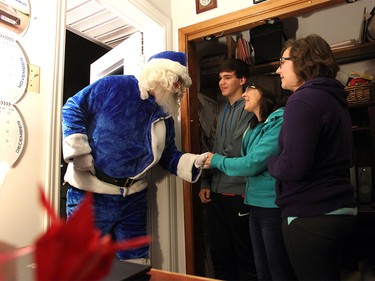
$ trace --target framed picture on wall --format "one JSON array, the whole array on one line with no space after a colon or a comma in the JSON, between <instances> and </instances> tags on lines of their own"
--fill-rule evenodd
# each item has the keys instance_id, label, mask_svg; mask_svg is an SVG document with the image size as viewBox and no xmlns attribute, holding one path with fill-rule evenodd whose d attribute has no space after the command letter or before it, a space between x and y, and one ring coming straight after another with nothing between
<instances>
[{"instance_id":1,"label":"framed picture on wall","mask_svg":"<svg viewBox=\"0 0 375 281\"><path fill-rule=\"evenodd\" d=\"M203 12L213 9L217 7L217 0L196 0L196 12L197 14Z\"/></svg>"},{"instance_id":2,"label":"framed picture on wall","mask_svg":"<svg viewBox=\"0 0 375 281\"><path fill-rule=\"evenodd\" d=\"M266 1L267 0L253 0L253 4L258 4L258 3Z\"/></svg>"}]
</instances>

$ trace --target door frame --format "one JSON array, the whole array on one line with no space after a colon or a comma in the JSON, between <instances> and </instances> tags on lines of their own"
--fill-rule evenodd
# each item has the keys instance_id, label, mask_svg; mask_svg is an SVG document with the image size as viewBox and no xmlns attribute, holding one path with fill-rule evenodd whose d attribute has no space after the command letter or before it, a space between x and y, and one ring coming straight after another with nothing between
<instances>
[{"instance_id":1,"label":"door frame","mask_svg":"<svg viewBox=\"0 0 375 281\"><path fill-rule=\"evenodd\" d=\"M189 73L192 79L192 84L188 92L181 102L181 129L182 149L187 152L200 153L199 136L198 105L198 80L197 76L198 72L198 64L195 43L201 41L204 36L217 35L224 36L244 31L263 23L269 18L278 17L282 19L304 13L311 12L318 9L347 2L344 0L280 0L278 1L267 1L259 5L254 5L250 7L182 28L178 29L178 44L179 50L186 53L188 60ZM203 247L197 246L203 239L198 231L201 227L193 221L200 217L200 203L196 194L198 187L194 184L184 181L183 184L185 235L186 271L189 274L201 274L198 262L199 257L203 256Z\"/></svg>"}]
</instances>

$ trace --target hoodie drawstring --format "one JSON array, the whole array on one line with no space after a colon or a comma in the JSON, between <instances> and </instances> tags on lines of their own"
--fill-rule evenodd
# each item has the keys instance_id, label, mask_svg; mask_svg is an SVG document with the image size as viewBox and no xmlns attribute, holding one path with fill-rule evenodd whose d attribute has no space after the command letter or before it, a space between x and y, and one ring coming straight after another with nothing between
<instances>
[{"instance_id":1,"label":"hoodie drawstring","mask_svg":"<svg viewBox=\"0 0 375 281\"><path fill-rule=\"evenodd\" d=\"M221 122L221 137L223 134L223 130L225 122L225 117L228 109L228 107L231 112L229 124L229 128L228 129L228 124L227 122L225 128L229 133L232 126L232 125L236 103L231 106L227 103L224 108L223 114Z\"/></svg>"}]
</instances>

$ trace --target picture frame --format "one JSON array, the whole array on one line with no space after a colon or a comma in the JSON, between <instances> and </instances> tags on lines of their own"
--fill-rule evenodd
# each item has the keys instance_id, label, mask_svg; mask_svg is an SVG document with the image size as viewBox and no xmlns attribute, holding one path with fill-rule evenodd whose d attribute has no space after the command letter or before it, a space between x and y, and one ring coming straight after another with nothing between
<instances>
[{"instance_id":1,"label":"picture frame","mask_svg":"<svg viewBox=\"0 0 375 281\"><path fill-rule=\"evenodd\" d=\"M212 9L217 8L217 0L195 0L196 2L196 14L198 14Z\"/></svg>"},{"instance_id":2,"label":"picture frame","mask_svg":"<svg viewBox=\"0 0 375 281\"><path fill-rule=\"evenodd\" d=\"M263 2L268 0L253 0L253 4L257 4Z\"/></svg>"}]
</instances>

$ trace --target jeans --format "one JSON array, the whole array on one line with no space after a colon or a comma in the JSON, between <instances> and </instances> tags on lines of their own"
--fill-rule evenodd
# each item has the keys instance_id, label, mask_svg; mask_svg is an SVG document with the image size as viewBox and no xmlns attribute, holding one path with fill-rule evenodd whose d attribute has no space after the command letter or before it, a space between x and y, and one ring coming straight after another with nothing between
<instances>
[{"instance_id":1,"label":"jeans","mask_svg":"<svg viewBox=\"0 0 375 281\"><path fill-rule=\"evenodd\" d=\"M282 220L280 216L281 213L279 208L267 208L252 206L250 206L249 227L254 253L257 275L259 280L296 280L296 279L287 254L283 239L282 230Z\"/></svg>"}]
</instances>

